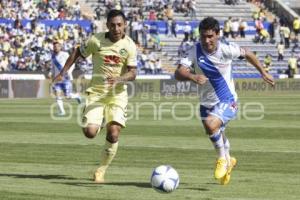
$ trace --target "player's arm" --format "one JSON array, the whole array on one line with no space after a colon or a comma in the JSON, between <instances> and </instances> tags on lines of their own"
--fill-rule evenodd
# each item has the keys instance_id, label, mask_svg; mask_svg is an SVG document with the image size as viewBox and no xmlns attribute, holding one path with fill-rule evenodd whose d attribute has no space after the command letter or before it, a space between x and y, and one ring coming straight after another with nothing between
<instances>
[{"instance_id":1,"label":"player's arm","mask_svg":"<svg viewBox=\"0 0 300 200\"><path fill-rule=\"evenodd\" d=\"M134 81L136 79L137 71L137 67L135 66L127 66L127 72L122 75L123 76L117 77L108 77L107 80L109 84L113 85L121 82Z\"/></svg>"},{"instance_id":2,"label":"player's arm","mask_svg":"<svg viewBox=\"0 0 300 200\"><path fill-rule=\"evenodd\" d=\"M179 64L176 70L174 76L175 74L175 79L179 81L193 81L194 83L202 85L203 84L208 80L206 76L199 74L193 74L189 68L184 66L185 65Z\"/></svg>"},{"instance_id":3,"label":"player's arm","mask_svg":"<svg viewBox=\"0 0 300 200\"><path fill-rule=\"evenodd\" d=\"M273 86L275 85L274 79L273 79L272 75L271 75L265 71L262 65L255 55L250 51L246 50L245 51L245 56L246 60L252 64L260 73L262 76L263 80Z\"/></svg>"},{"instance_id":4,"label":"player's arm","mask_svg":"<svg viewBox=\"0 0 300 200\"><path fill-rule=\"evenodd\" d=\"M79 57L83 57L80 52L80 48L78 47L77 46L68 58L63 68L60 72L56 77L54 77L53 81L54 83L62 80L64 75L66 74L71 67L76 61L78 58Z\"/></svg>"}]
</instances>

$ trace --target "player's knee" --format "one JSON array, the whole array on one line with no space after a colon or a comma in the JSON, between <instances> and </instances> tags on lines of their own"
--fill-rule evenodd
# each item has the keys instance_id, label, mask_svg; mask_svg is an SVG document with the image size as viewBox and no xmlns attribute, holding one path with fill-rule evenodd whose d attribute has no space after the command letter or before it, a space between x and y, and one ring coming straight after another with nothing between
<instances>
[{"instance_id":1,"label":"player's knee","mask_svg":"<svg viewBox=\"0 0 300 200\"><path fill-rule=\"evenodd\" d=\"M107 134L106 138L109 142L114 143L118 141L119 136L121 129L121 125L114 123L110 123L109 125L108 123L107 130Z\"/></svg>"},{"instance_id":2,"label":"player's knee","mask_svg":"<svg viewBox=\"0 0 300 200\"><path fill-rule=\"evenodd\" d=\"M86 127L82 129L83 132L86 137L91 139L95 137L97 135L98 129L100 127Z\"/></svg>"},{"instance_id":3,"label":"player's knee","mask_svg":"<svg viewBox=\"0 0 300 200\"><path fill-rule=\"evenodd\" d=\"M213 134L220 129L220 127L222 123L220 120L214 117L207 117L207 119L203 121L204 126L206 130L206 133L209 135Z\"/></svg>"}]
</instances>

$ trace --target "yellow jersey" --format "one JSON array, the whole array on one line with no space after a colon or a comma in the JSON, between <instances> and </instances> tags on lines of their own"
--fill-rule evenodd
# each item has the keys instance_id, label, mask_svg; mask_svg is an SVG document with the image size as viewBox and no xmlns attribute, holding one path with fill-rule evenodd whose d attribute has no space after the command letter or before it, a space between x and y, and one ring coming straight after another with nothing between
<instances>
[{"instance_id":1,"label":"yellow jersey","mask_svg":"<svg viewBox=\"0 0 300 200\"><path fill-rule=\"evenodd\" d=\"M126 84L122 83L118 84L113 88L105 81L109 77L119 77L127 72L127 66L137 66L137 53L136 46L132 39L126 35L121 39L115 43L110 40L108 36L108 32L98 33L92 36L85 42L80 46L80 52L82 56L87 57L92 54L93 72L92 79L86 92L105 94L118 93L122 92L126 90Z\"/></svg>"},{"instance_id":2,"label":"yellow jersey","mask_svg":"<svg viewBox=\"0 0 300 200\"><path fill-rule=\"evenodd\" d=\"M300 20L299 19L295 19L293 22L293 29L298 30L300 29Z\"/></svg>"}]
</instances>

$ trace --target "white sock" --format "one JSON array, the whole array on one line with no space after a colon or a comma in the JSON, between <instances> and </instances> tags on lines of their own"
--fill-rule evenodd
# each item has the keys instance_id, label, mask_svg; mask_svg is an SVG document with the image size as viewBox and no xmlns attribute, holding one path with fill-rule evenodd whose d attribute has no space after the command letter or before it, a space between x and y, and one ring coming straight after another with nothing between
<instances>
[{"instance_id":1,"label":"white sock","mask_svg":"<svg viewBox=\"0 0 300 200\"><path fill-rule=\"evenodd\" d=\"M73 99L80 98L80 95L77 93L70 93L70 97Z\"/></svg>"},{"instance_id":2,"label":"white sock","mask_svg":"<svg viewBox=\"0 0 300 200\"><path fill-rule=\"evenodd\" d=\"M228 163L230 163L230 144L228 139L225 135L225 134L224 130L222 133L224 146L225 151L225 155Z\"/></svg>"},{"instance_id":3,"label":"white sock","mask_svg":"<svg viewBox=\"0 0 300 200\"><path fill-rule=\"evenodd\" d=\"M224 159L226 158L225 154L225 150L224 146L223 137L219 129L217 132L209 136L209 137L213 144L218 154L219 158L224 158Z\"/></svg>"},{"instance_id":4,"label":"white sock","mask_svg":"<svg viewBox=\"0 0 300 200\"><path fill-rule=\"evenodd\" d=\"M60 111L60 113L65 113L64 106L63 107L63 102L62 97L61 99L60 97L56 99L57 104Z\"/></svg>"}]
</instances>

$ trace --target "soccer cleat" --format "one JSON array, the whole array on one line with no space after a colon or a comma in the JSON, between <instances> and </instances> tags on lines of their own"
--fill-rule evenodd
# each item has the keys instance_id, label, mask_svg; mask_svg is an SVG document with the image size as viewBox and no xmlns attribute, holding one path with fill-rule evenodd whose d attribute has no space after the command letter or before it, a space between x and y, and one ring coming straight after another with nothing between
<instances>
[{"instance_id":1,"label":"soccer cleat","mask_svg":"<svg viewBox=\"0 0 300 200\"><path fill-rule=\"evenodd\" d=\"M67 114L64 112L60 112L56 115L59 116L65 116Z\"/></svg>"},{"instance_id":2,"label":"soccer cleat","mask_svg":"<svg viewBox=\"0 0 300 200\"><path fill-rule=\"evenodd\" d=\"M104 177L104 175L105 173L99 170L97 170L94 175L94 182L97 183L104 183L105 182Z\"/></svg>"},{"instance_id":3,"label":"soccer cleat","mask_svg":"<svg viewBox=\"0 0 300 200\"><path fill-rule=\"evenodd\" d=\"M227 171L227 160L224 158L221 158L217 159L215 172L214 175L216 179L220 179L224 177Z\"/></svg>"},{"instance_id":4,"label":"soccer cleat","mask_svg":"<svg viewBox=\"0 0 300 200\"><path fill-rule=\"evenodd\" d=\"M237 165L237 161L236 158L232 157L230 159L230 165L228 167L227 171L225 175L220 181L221 185L227 185L230 181L232 169Z\"/></svg>"}]
</instances>

